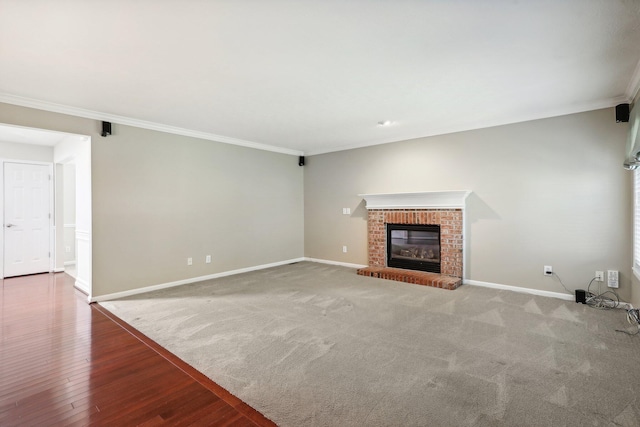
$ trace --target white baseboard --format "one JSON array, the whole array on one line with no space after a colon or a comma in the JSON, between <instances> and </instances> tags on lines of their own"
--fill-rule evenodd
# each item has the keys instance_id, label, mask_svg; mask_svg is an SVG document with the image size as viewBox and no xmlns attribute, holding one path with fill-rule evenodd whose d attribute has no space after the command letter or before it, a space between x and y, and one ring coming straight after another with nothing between
<instances>
[{"instance_id":1,"label":"white baseboard","mask_svg":"<svg viewBox=\"0 0 640 427\"><path fill-rule=\"evenodd\" d=\"M53 271L54 273L58 273L63 272L66 270L63 268L54 268Z\"/></svg>"},{"instance_id":2,"label":"white baseboard","mask_svg":"<svg viewBox=\"0 0 640 427\"><path fill-rule=\"evenodd\" d=\"M64 262L64 266L76 265L76 261L75 260L73 261L66 261Z\"/></svg>"},{"instance_id":3,"label":"white baseboard","mask_svg":"<svg viewBox=\"0 0 640 427\"><path fill-rule=\"evenodd\" d=\"M253 271L265 269L302 261L306 260L303 258L297 258L268 264L266 264L250 267L202 276L161 284L144 287L131 290L114 293L93 297L90 298L90 302L96 302L105 301L122 298L148 292L204 281Z\"/></svg>"},{"instance_id":4,"label":"white baseboard","mask_svg":"<svg viewBox=\"0 0 640 427\"><path fill-rule=\"evenodd\" d=\"M273 263L233 270L171 282L120 292L94 297L90 296L87 285L76 279L75 287L89 296L87 301L94 302L107 301L153 291L163 289L239 274L305 261L334 265L352 268L364 268L368 265L355 264L307 257L302 257ZM462 284L483 287L549 297L570 301L575 300L575 296L571 294L561 293L514 286L474 280L464 279ZM620 302L619 308L629 309L634 308L630 303Z\"/></svg>"},{"instance_id":5,"label":"white baseboard","mask_svg":"<svg viewBox=\"0 0 640 427\"><path fill-rule=\"evenodd\" d=\"M468 285L484 287L496 289L505 290L542 296L556 298L566 300L575 300L575 295L571 294L554 292L514 286L473 280L464 279L462 284L468 284Z\"/></svg>"},{"instance_id":6,"label":"white baseboard","mask_svg":"<svg viewBox=\"0 0 640 427\"><path fill-rule=\"evenodd\" d=\"M320 259L306 257L302 260L307 261L321 263L340 266L348 267L353 268L363 268L368 266L366 265L356 264L340 262L336 261Z\"/></svg>"},{"instance_id":7,"label":"white baseboard","mask_svg":"<svg viewBox=\"0 0 640 427\"><path fill-rule=\"evenodd\" d=\"M505 290L542 296L556 298L569 301L575 301L575 295L571 294L554 292L514 286L478 281L474 280L464 279L462 284L465 284L496 289ZM620 301L617 308L628 310L634 307L629 303Z\"/></svg>"},{"instance_id":8,"label":"white baseboard","mask_svg":"<svg viewBox=\"0 0 640 427\"><path fill-rule=\"evenodd\" d=\"M90 288L89 284L78 278L76 278L74 285L75 289L76 288L87 295L90 295ZM91 300L88 301L91 302Z\"/></svg>"},{"instance_id":9,"label":"white baseboard","mask_svg":"<svg viewBox=\"0 0 640 427\"><path fill-rule=\"evenodd\" d=\"M464 279L463 284L503 290L507 290L516 292L556 298L566 300L575 300L575 296L571 294L562 293L525 288L488 282ZM366 265L354 264L328 260L305 257L304 260L307 261L356 268L363 268L368 266ZM624 304L631 305L627 303L620 303L621 307Z\"/></svg>"}]
</instances>

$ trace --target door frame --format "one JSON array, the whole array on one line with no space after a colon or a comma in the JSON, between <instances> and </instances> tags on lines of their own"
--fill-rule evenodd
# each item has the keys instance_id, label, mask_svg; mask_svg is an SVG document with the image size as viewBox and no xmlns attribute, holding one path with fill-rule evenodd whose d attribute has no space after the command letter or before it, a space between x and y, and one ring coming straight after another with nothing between
<instances>
[{"instance_id":1,"label":"door frame","mask_svg":"<svg viewBox=\"0 0 640 427\"><path fill-rule=\"evenodd\" d=\"M49 272L53 272L55 267L55 251L56 247L55 242L56 235L55 230L55 186L54 163L52 162L29 161L8 159L0 158L1 171L0 176L0 220L2 224L0 231L0 279L4 279L4 252L5 244L4 221L5 205L4 182L5 169L4 168L6 163L12 163L38 165L43 165L48 166L50 179L49 182L49 209L50 213L49 224L49 250L50 254L49 261Z\"/></svg>"}]
</instances>

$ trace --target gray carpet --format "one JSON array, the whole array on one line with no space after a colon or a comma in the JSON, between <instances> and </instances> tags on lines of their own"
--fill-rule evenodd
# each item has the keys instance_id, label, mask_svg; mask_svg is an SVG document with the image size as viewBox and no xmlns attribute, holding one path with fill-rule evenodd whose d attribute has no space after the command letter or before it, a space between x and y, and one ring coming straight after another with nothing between
<instances>
[{"instance_id":1,"label":"gray carpet","mask_svg":"<svg viewBox=\"0 0 640 427\"><path fill-rule=\"evenodd\" d=\"M602 311L568 301L468 286L450 291L359 276L352 269L305 262L140 295L101 304L281 426L640 426L640 337L622 334L614 329L629 327L623 310Z\"/></svg>"}]
</instances>

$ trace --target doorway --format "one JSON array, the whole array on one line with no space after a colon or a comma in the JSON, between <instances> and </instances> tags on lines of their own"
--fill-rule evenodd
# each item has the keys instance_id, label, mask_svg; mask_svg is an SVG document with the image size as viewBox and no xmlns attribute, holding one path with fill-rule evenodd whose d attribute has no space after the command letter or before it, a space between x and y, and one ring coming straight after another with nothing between
<instances>
[{"instance_id":1,"label":"doorway","mask_svg":"<svg viewBox=\"0 0 640 427\"><path fill-rule=\"evenodd\" d=\"M61 272L65 270L64 264L67 246L71 246L69 254L75 255L75 287L85 293L88 301L92 302L92 253L91 172L91 137L87 135L73 134L0 123L0 189L0 216L2 217L0 231L0 279L15 274L10 269L7 273L5 266L5 250L7 231L5 224L14 224L5 217L5 200L4 163L22 163L46 165L50 168L50 209L47 214L51 214L49 225L49 248L46 255L51 257L46 272ZM75 207L67 207L67 212L71 218L65 221L64 209L62 197L64 193L63 182L64 177L63 168L68 164L73 164L75 168L75 182L71 184L75 193ZM68 233L75 244L75 252L72 245L64 245L64 224L73 224L76 228Z\"/></svg>"},{"instance_id":2,"label":"doorway","mask_svg":"<svg viewBox=\"0 0 640 427\"><path fill-rule=\"evenodd\" d=\"M51 257L52 201L52 165L11 162L5 162L3 165L4 189L4 277L10 277L47 272L52 270Z\"/></svg>"}]
</instances>

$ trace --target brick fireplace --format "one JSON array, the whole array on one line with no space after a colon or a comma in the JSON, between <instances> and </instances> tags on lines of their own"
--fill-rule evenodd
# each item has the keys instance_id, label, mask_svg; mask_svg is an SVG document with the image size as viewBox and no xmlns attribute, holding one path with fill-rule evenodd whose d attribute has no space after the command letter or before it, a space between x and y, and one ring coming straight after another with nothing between
<instances>
[{"instance_id":1,"label":"brick fireplace","mask_svg":"<svg viewBox=\"0 0 640 427\"><path fill-rule=\"evenodd\" d=\"M359 275L377 277L449 289L455 289L461 285L463 276L464 244L463 240L465 199L470 192L464 191L408 193L361 195L366 200L368 213L368 267L357 270ZM436 225L440 227L440 244L441 274L387 267L387 224L428 225Z\"/></svg>"}]
</instances>

